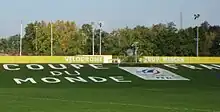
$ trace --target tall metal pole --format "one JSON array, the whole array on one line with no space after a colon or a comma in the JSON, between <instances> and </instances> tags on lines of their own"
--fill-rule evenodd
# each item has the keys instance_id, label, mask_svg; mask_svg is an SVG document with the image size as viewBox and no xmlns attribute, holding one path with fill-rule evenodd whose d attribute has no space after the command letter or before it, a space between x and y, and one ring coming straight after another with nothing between
<instances>
[{"instance_id":1,"label":"tall metal pole","mask_svg":"<svg viewBox=\"0 0 220 112\"><path fill-rule=\"evenodd\" d=\"M180 29L184 28L183 27L183 19L182 12L180 12Z\"/></svg>"},{"instance_id":2,"label":"tall metal pole","mask_svg":"<svg viewBox=\"0 0 220 112\"><path fill-rule=\"evenodd\" d=\"M22 54L22 43L23 31L23 25L21 20L21 26L20 39L20 57Z\"/></svg>"},{"instance_id":3,"label":"tall metal pole","mask_svg":"<svg viewBox=\"0 0 220 112\"><path fill-rule=\"evenodd\" d=\"M196 38L196 55L198 58L199 54L199 25L197 25ZM194 20L197 20L200 16L200 14L194 14Z\"/></svg>"},{"instance_id":4,"label":"tall metal pole","mask_svg":"<svg viewBox=\"0 0 220 112\"><path fill-rule=\"evenodd\" d=\"M95 28L94 27L95 23L94 22L90 23L92 24L92 54L94 55L95 54L94 49L94 44L95 32Z\"/></svg>"},{"instance_id":5,"label":"tall metal pole","mask_svg":"<svg viewBox=\"0 0 220 112\"><path fill-rule=\"evenodd\" d=\"M196 53L198 58L199 54L199 26L197 26L197 39L196 37L197 45L196 43L197 48L196 46Z\"/></svg>"},{"instance_id":6,"label":"tall metal pole","mask_svg":"<svg viewBox=\"0 0 220 112\"><path fill-rule=\"evenodd\" d=\"M52 26L53 28L52 22L51 20L51 56L53 56L53 29Z\"/></svg>"},{"instance_id":7,"label":"tall metal pole","mask_svg":"<svg viewBox=\"0 0 220 112\"><path fill-rule=\"evenodd\" d=\"M100 50L99 54L101 55L102 49L101 40L102 42L101 31L101 27L100 30Z\"/></svg>"},{"instance_id":8,"label":"tall metal pole","mask_svg":"<svg viewBox=\"0 0 220 112\"><path fill-rule=\"evenodd\" d=\"M95 40L94 42L95 34L95 29L93 29L93 41L92 39L93 43L92 48L93 52L93 56L94 54L95 56L94 45Z\"/></svg>"},{"instance_id":9,"label":"tall metal pole","mask_svg":"<svg viewBox=\"0 0 220 112\"><path fill-rule=\"evenodd\" d=\"M102 23L101 22L99 23L100 29L100 34L99 34L100 36L100 40L99 44L100 44L99 52L100 56L102 52L102 35L101 37L102 29Z\"/></svg>"},{"instance_id":10,"label":"tall metal pole","mask_svg":"<svg viewBox=\"0 0 220 112\"><path fill-rule=\"evenodd\" d=\"M36 50L37 52L38 45L36 44L38 44L37 40L38 42L37 31L38 29L36 25L35 28L35 40L36 38L35 42L36 41L35 45L36 43L35 48L36 46Z\"/></svg>"}]
</instances>

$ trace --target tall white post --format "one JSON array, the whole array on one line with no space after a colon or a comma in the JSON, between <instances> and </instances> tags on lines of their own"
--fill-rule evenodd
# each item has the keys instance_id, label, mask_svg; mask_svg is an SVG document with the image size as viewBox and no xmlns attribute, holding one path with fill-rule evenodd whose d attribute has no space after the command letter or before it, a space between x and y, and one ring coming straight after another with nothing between
<instances>
[{"instance_id":1,"label":"tall white post","mask_svg":"<svg viewBox=\"0 0 220 112\"><path fill-rule=\"evenodd\" d=\"M21 26L20 39L20 57L22 54L22 43L23 31L23 25L21 20Z\"/></svg>"},{"instance_id":2,"label":"tall white post","mask_svg":"<svg viewBox=\"0 0 220 112\"><path fill-rule=\"evenodd\" d=\"M196 42L197 40L196 44L197 42L196 47L196 53L198 58L199 54L199 26L197 26L197 35Z\"/></svg>"},{"instance_id":3,"label":"tall white post","mask_svg":"<svg viewBox=\"0 0 220 112\"><path fill-rule=\"evenodd\" d=\"M102 55L102 38L101 33L102 35L102 28L103 24L100 20L99 24L100 30L100 35L99 33L100 37L100 43L99 41L100 46L98 47L100 47L99 50L99 54Z\"/></svg>"},{"instance_id":4,"label":"tall white post","mask_svg":"<svg viewBox=\"0 0 220 112\"><path fill-rule=\"evenodd\" d=\"M95 28L94 27L95 23L93 22L91 23L92 27L92 54L94 55L95 54L94 49L94 44L95 32Z\"/></svg>"},{"instance_id":5,"label":"tall white post","mask_svg":"<svg viewBox=\"0 0 220 112\"><path fill-rule=\"evenodd\" d=\"M197 27L196 31L197 29L196 34L196 55L198 58L199 54L199 25L197 25ZM200 16L200 14L194 14L194 20L197 20Z\"/></svg>"},{"instance_id":6,"label":"tall white post","mask_svg":"<svg viewBox=\"0 0 220 112\"><path fill-rule=\"evenodd\" d=\"M53 28L52 22L51 20L51 56L53 56L53 29L52 26Z\"/></svg>"},{"instance_id":7,"label":"tall white post","mask_svg":"<svg viewBox=\"0 0 220 112\"><path fill-rule=\"evenodd\" d=\"M101 30L102 30L100 26L100 42L99 41L100 47L99 53L101 56L102 50L102 41L101 43L102 39L102 36L101 35L102 31Z\"/></svg>"},{"instance_id":8,"label":"tall white post","mask_svg":"<svg viewBox=\"0 0 220 112\"><path fill-rule=\"evenodd\" d=\"M183 29L183 16L181 11L180 14L180 29Z\"/></svg>"},{"instance_id":9,"label":"tall white post","mask_svg":"<svg viewBox=\"0 0 220 112\"><path fill-rule=\"evenodd\" d=\"M38 43L38 39L37 35L38 37L37 32L38 28L39 27L35 26L35 42L36 40L35 45L36 43L35 48L37 53L38 45L37 46Z\"/></svg>"}]
</instances>

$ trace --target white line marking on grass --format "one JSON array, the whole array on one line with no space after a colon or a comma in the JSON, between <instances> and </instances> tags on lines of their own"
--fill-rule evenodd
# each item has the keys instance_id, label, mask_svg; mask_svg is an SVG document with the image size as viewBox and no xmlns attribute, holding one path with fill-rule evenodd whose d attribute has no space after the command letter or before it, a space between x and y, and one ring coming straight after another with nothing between
<instances>
[{"instance_id":1,"label":"white line marking on grass","mask_svg":"<svg viewBox=\"0 0 220 112\"><path fill-rule=\"evenodd\" d=\"M100 102L84 101L80 101L68 100L64 99L52 98L48 98L32 97L19 96L11 95L2 95L4 94L0 95L1 96L5 97L6 96L10 97L21 98L33 100L37 100L50 101L57 101L64 102L79 103L95 104L102 105L112 105L127 106L139 107L148 108L160 109L169 110L189 110L193 111L208 112L220 112L220 111L216 110L206 109L202 109L186 108L181 108L173 107L157 106L144 105L138 104L131 104L125 103L109 102Z\"/></svg>"}]
</instances>

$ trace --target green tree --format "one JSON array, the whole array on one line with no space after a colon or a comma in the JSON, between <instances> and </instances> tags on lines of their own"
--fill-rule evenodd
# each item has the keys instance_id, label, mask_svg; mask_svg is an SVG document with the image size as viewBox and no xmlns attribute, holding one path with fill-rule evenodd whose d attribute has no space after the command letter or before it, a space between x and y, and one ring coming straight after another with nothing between
<instances>
[{"instance_id":1,"label":"green tree","mask_svg":"<svg viewBox=\"0 0 220 112\"><path fill-rule=\"evenodd\" d=\"M138 42L138 55L155 56L195 56L196 52L196 27L191 27L184 29L178 30L173 22L170 22L166 24L156 24L151 27L141 26L139 25L133 28L128 28L128 27L112 31L111 33L107 33L106 31L102 31L102 54L123 55L127 55L127 50L135 48L131 46L134 42ZM59 20L53 23L53 50L54 55L67 55L92 54L92 26L89 24L84 24L81 28L77 28L75 22ZM25 29L25 35L23 39L23 52L27 54L28 53L31 55L50 55L51 35L51 23L47 23L43 21L39 22L29 23ZM219 55L220 30L219 26L212 26L206 21L199 26L199 36L200 56ZM15 51L15 48L18 48L17 44L10 47L8 46L12 44L13 40L1 40L1 46L2 51ZM100 30L96 28L95 33L95 54L99 54L99 34Z\"/></svg>"},{"instance_id":2,"label":"green tree","mask_svg":"<svg viewBox=\"0 0 220 112\"><path fill-rule=\"evenodd\" d=\"M156 51L155 53L157 47L155 43L154 44L154 39L156 39L153 32L151 31L152 30L144 26L136 26L134 29L136 38L139 40L139 54L141 54L147 56L156 55Z\"/></svg>"},{"instance_id":3,"label":"green tree","mask_svg":"<svg viewBox=\"0 0 220 112\"><path fill-rule=\"evenodd\" d=\"M177 49L178 54L181 56L195 56L196 54L196 48L195 44L196 46L195 36L195 32L193 28L189 27L190 28L179 30L178 32L178 36L180 41L180 45L179 49Z\"/></svg>"},{"instance_id":4,"label":"green tree","mask_svg":"<svg viewBox=\"0 0 220 112\"><path fill-rule=\"evenodd\" d=\"M86 37L85 54L86 52L86 54L90 54L91 56L92 52L92 42L93 30L92 25L88 24L83 24L80 30L80 32L83 34L81 35Z\"/></svg>"},{"instance_id":5,"label":"green tree","mask_svg":"<svg viewBox=\"0 0 220 112\"><path fill-rule=\"evenodd\" d=\"M213 56L220 56L220 26L211 26L210 28L210 32L213 32L215 35L215 40L214 38L213 43L210 49L209 48L210 52L210 55Z\"/></svg>"},{"instance_id":6,"label":"green tree","mask_svg":"<svg viewBox=\"0 0 220 112\"><path fill-rule=\"evenodd\" d=\"M18 56L19 52L20 48L19 50L20 44L20 35L17 34L17 35L12 36L7 39L8 48L9 52L13 54L17 54Z\"/></svg>"},{"instance_id":7,"label":"green tree","mask_svg":"<svg viewBox=\"0 0 220 112\"><path fill-rule=\"evenodd\" d=\"M3 38L1 39L0 40L0 45L1 53L8 53L9 49L8 48L8 44L7 39Z\"/></svg>"}]
</instances>

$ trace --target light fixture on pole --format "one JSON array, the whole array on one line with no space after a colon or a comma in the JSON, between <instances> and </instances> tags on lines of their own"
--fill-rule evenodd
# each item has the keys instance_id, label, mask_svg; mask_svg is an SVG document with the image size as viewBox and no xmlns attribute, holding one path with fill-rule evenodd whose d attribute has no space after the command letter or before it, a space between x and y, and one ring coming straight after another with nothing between
<instances>
[{"instance_id":1,"label":"light fixture on pole","mask_svg":"<svg viewBox=\"0 0 220 112\"><path fill-rule=\"evenodd\" d=\"M102 38L101 33L102 35L102 30L103 22L100 21L99 24L100 30L100 35L99 33L100 37L99 48L100 46L99 50L99 54L102 55Z\"/></svg>"},{"instance_id":2,"label":"light fixture on pole","mask_svg":"<svg viewBox=\"0 0 220 112\"><path fill-rule=\"evenodd\" d=\"M196 36L197 34L196 41L196 55L198 58L199 54L199 25L197 25L197 31ZM194 14L194 20L197 20L200 16L200 14Z\"/></svg>"}]
</instances>

